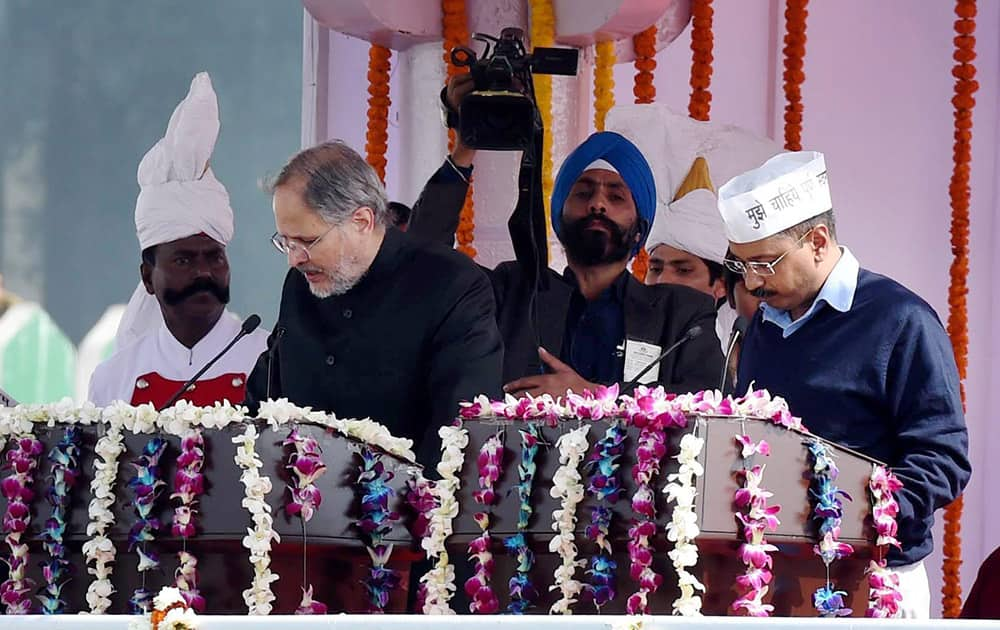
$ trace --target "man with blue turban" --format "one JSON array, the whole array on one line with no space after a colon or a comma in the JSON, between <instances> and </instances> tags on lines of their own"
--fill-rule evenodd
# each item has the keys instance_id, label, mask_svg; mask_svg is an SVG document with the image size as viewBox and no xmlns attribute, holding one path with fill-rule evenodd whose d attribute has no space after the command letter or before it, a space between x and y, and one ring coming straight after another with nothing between
<instances>
[{"instance_id":1,"label":"man with blue turban","mask_svg":"<svg viewBox=\"0 0 1000 630\"><path fill-rule=\"evenodd\" d=\"M531 273L519 262L506 262L489 271L496 295L498 324L505 343L504 388L509 394L559 395L632 380L664 350L685 337L696 326L707 334L695 335L642 376L639 382L661 384L671 391L686 392L715 387L722 367L722 354L714 335L715 315L713 299L699 291L678 285L644 286L631 275L626 266L646 240L656 207L654 177L644 156L632 142L618 133L600 132L592 135L567 157L556 178L551 201L552 228L565 250L568 266L562 274L546 268L547 277L536 285ZM452 244L471 172L472 150L459 144L439 170L432 176L412 211L410 233Z\"/></svg>"}]
</instances>

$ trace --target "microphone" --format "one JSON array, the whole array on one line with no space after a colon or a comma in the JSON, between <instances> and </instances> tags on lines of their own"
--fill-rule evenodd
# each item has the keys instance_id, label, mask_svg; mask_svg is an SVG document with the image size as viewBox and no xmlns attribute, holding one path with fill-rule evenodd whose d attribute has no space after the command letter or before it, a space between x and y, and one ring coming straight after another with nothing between
<instances>
[{"instance_id":1,"label":"microphone","mask_svg":"<svg viewBox=\"0 0 1000 630\"><path fill-rule=\"evenodd\" d=\"M251 333L261 324L261 320L260 316L256 314L252 314L242 323L240 332L212 359L192 377L182 385L164 405L156 410L161 411L174 405L187 389L236 344L240 340L247 335Z\"/></svg>"},{"instance_id":2,"label":"microphone","mask_svg":"<svg viewBox=\"0 0 1000 630\"><path fill-rule=\"evenodd\" d=\"M683 336L665 350L656 358L643 368L632 380L625 384L621 391L621 395L631 392L634 387L639 384L640 379L654 367L658 365L661 361L685 343L701 335L704 329L699 325L694 325L685 332Z\"/></svg>"},{"instance_id":3,"label":"microphone","mask_svg":"<svg viewBox=\"0 0 1000 630\"><path fill-rule=\"evenodd\" d=\"M720 381L719 391L725 393L725 386L729 373L728 369L732 355L739 340L745 337L749 322L744 316L738 316L734 323L728 343L722 370Z\"/></svg>"},{"instance_id":4,"label":"microphone","mask_svg":"<svg viewBox=\"0 0 1000 630\"><path fill-rule=\"evenodd\" d=\"M267 382L265 400L271 400L272 368L275 354L281 340L286 332L286 328L281 325L275 332L271 345L268 349L267 368Z\"/></svg>"}]
</instances>

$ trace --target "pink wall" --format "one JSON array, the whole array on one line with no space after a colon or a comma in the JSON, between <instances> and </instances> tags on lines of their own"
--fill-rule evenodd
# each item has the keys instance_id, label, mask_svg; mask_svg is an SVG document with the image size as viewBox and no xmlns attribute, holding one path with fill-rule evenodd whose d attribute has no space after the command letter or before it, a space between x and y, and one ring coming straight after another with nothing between
<instances>
[{"instance_id":1,"label":"pink wall","mask_svg":"<svg viewBox=\"0 0 1000 630\"><path fill-rule=\"evenodd\" d=\"M952 63L953 2L913 3L905 0L810 2L808 17L803 146L826 153L842 240L869 269L890 275L923 296L946 319L950 255L948 186L952 162ZM966 495L966 514L961 527L964 549L963 585L967 594L981 559L1000 544L1000 529L987 525L1000 520L996 488L1000 481L1000 462L986 454L1000 452L1000 431L990 431L990 410L1000 407L1000 374L993 369L993 358L1000 353L1000 340L992 335L992 323L1000 314L1000 293L993 290L995 271L1000 270L1000 254L992 246L1000 232L997 182L1000 178L998 106L1000 3L980 2L976 66L980 84L974 116L972 194L972 228L969 312L971 348L967 394L974 476ZM781 71L784 3L776 0L715 1L715 43L712 118L778 138L783 138ZM658 56L656 80L659 100L680 111L687 111L691 37L688 30ZM618 102L631 102L633 69L624 63L616 72ZM939 599L940 556L936 552L929 563L934 599Z\"/></svg>"}]
</instances>

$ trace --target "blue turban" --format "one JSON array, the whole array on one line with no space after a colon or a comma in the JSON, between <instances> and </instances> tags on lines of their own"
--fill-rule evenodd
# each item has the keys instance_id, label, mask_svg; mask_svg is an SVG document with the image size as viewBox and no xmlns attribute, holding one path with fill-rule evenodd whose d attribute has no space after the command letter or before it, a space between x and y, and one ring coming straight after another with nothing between
<instances>
[{"instance_id":1,"label":"blue turban","mask_svg":"<svg viewBox=\"0 0 1000 630\"><path fill-rule=\"evenodd\" d=\"M645 220L645 226L639 243L633 251L633 256L645 241L654 218L656 207L656 196L654 178L650 166L638 148L622 135L612 132L599 132L593 134L570 154L562 165L556 178L551 199L551 220L554 233L561 239L563 207L573 185L588 166L597 160L603 160L614 166L631 192L639 218Z\"/></svg>"}]
</instances>

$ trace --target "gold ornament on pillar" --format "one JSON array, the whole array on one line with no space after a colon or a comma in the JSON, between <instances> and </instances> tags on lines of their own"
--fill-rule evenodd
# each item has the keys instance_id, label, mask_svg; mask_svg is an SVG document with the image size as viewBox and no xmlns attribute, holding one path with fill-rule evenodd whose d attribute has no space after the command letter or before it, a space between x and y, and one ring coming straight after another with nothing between
<instances>
[{"instance_id":1,"label":"gold ornament on pillar","mask_svg":"<svg viewBox=\"0 0 1000 630\"><path fill-rule=\"evenodd\" d=\"M951 230L951 244L953 256L950 272L948 329L960 378L963 409L966 401L965 383L968 367L967 279L969 270L970 188L972 115L975 104L974 94L978 89L975 65L975 19L977 12L977 0L957 0L953 59L957 62L951 71L955 80L955 95L952 100L954 108L954 167L949 188L952 211ZM959 616L962 605L960 576L961 556L961 518L964 499L960 496L945 509L944 518L942 608L944 617L955 618Z\"/></svg>"},{"instance_id":2,"label":"gold ornament on pillar","mask_svg":"<svg viewBox=\"0 0 1000 630\"><path fill-rule=\"evenodd\" d=\"M552 238L551 215L551 198L554 182L552 107L552 76L538 74L533 77L536 102L542 121L544 131L542 163L542 194L546 220L547 241ZM555 42L555 18L552 0L530 0L530 39L531 47L552 47Z\"/></svg>"},{"instance_id":3,"label":"gold ornament on pillar","mask_svg":"<svg viewBox=\"0 0 1000 630\"><path fill-rule=\"evenodd\" d=\"M390 104L389 91L391 50L378 44L372 44L369 53L368 79L369 83L368 92L370 96L368 100L366 143L366 160L375 169L384 185L386 168L386 157L388 141L388 120Z\"/></svg>"},{"instance_id":4,"label":"gold ornament on pillar","mask_svg":"<svg viewBox=\"0 0 1000 630\"><path fill-rule=\"evenodd\" d=\"M451 58L451 49L460 46L467 46L469 42L466 5L465 0L442 0L442 32L447 75L448 79L469 70L453 65ZM475 228L474 195L473 186L470 182L463 207L460 213L456 238L458 251L474 259L478 252L473 245ZM453 149L456 141L455 130L449 130L449 152Z\"/></svg>"}]
</instances>

